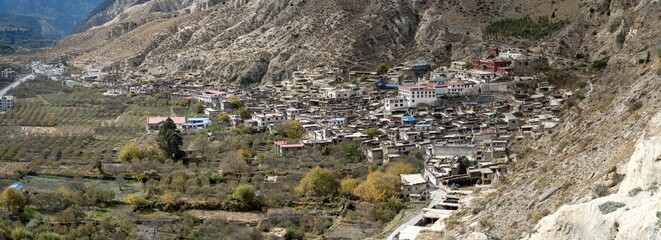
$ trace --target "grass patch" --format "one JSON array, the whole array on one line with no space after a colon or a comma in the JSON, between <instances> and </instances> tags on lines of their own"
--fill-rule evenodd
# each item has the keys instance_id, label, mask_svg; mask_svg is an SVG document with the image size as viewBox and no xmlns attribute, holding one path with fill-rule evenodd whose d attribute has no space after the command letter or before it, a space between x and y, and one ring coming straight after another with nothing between
<instances>
[{"instance_id":1,"label":"grass patch","mask_svg":"<svg viewBox=\"0 0 661 240\"><path fill-rule=\"evenodd\" d=\"M541 17L536 21L529 18L520 18L502 19L491 24L484 30L487 35L506 37L512 37L535 40L541 39L548 36L553 32L565 26L569 21L556 21L554 22L545 17Z\"/></svg>"},{"instance_id":2,"label":"grass patch","mask_svg":"<svg viewBox=\"0 0 661 240\"><path fill-rule=\"evenodd\" d=\"M625 206L625 204L624 203L609 201L599 205L599 209L602 213L603 214L607 214L615 211L620 208Z\"/></svg>"},{"instance_id":3,"label":"grass patch","mask_svg":"<svg viewBox=\"0 0 661 240\"><path fill-rule=\"evenodd\" d=\"M608 186L607 186L603 184L599 183L600 184L596 184L593 188L593 193L598 197L602 197L606 196L610 194Z\"/></svg>"}]
</instances>

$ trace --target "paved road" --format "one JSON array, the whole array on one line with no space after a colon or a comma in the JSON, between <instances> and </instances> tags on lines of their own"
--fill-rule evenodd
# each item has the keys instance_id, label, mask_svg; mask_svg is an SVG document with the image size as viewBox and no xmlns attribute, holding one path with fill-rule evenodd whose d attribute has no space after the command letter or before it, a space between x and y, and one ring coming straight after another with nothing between
<instances>
[{"instance_id":1,"label":"paved road","mask_svg":"<svg viewBox=\"0 0 661 240\"><path fill-rule=\"evenodd\" d=\"M388 240L392 240L399 232L406 228L406 227L415 225L421 218L422 220L422 210L412 218L395 229L387 238ZM428 204L428 208L430 208L435 205L442 202L445 198L447 194L445 191L439 189L430 192L432 197L429 206Z\"/></svg>"},{"instance_id":2,"label":"paved road","mask_svg":"<svg viewBox=\"0 0 661 240\"><path fill-rule=\"evenodd\" d=\"M9 90L20 85L21 84L26 81L34 78L34 75L30 74L19 79L8 86L1 90L0 91L0 97L5 95Z\"/></svg>"}]
</instances>

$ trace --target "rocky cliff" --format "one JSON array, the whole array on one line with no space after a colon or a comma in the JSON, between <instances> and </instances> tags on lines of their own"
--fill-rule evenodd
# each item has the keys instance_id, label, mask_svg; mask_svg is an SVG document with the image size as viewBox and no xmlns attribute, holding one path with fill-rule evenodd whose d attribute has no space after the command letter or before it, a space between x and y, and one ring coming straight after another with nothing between
<instances>
[{"instance_id":1,"label":"rocky cliff","mask_svg":"<svg viewBox=\"0 0 661 240\"><path fill-rule=\"evenodd\" d=\"M656 189L659 182L658 174L653 174L658 168L658 120L661 103L661 63L660 20L661 4L655 0L626 1L615 0L611 1L583 1L579 12L569 25L553 40L541 43L554 53L579 54L592 61L605 60L609 66L599 71L581 67L573 71L576 75L566 81L587 81L573 88L574 99L570 100L562 115L562 123L551 133L522 144L525 153L518 155L513 174L498 185L498 193L487 195L457 217L464 225L450 229L441 236L460 238L471 232L480 232L492 237L505 239L525 237L532 239L659 239L659 219L655 215L659 208L659 198ZM626 204L612 213L603 213L598 207L609 201ZM589 74L582 80L580 75Z\"/></svg>"},{"instance_id":2,"label":"rocky cliff","mask_svg":"<svg viewBox=\"0 0 661 240\"><path fill-rule=\"evenodd\" d=\"M198 79L207 81L252 82L280 80L288 77L294 69L324 64L351 67L371 68L379 63L421 59L438 62L473 54L488 47L482 44L482 28L492 20L504 17L537 16L554 16L559 20L575 15L575 1L542 1L536 4L521 0L480 1L476 2L428 0L411 1L401 0L392 1L376 0L363 1L333 0L294 0L274 1L262 0L194 1L154 0L150 1L118 0L108 8L92 16L82 29L99 26L67 38L54 49L55 54L67 53L80 59L94 58L111 61L119 61L135 70L125 75L154 79L165 77Z\"/></svg>"}]
</instances>

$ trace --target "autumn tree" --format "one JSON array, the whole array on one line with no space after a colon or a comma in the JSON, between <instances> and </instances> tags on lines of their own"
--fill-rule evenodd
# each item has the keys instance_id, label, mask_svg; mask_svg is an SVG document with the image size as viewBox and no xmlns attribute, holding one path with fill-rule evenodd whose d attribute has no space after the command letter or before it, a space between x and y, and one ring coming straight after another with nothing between
<instances>
[{"instance_id":1,"label":"autumn tree","mask_svg":"<svg viewBox=\"0 0 661 240\"><path fill-rule=\"evenodd\" d=\"M144 196L134 194L130 194L125 197L124 198L124 202L126 202L134 211L145 207L149 204L147 200L146 200Z\"/></svg>"},{"instance_id":2,"label":"autumn tree","mask_svg":"<svg viewBox=\"0 0 661 240\"><path fill-rule=\"evenodd\" d=\"M286 121L282 126L282 127L284 134L287 138L294 139L299 139L303 136L304 130L300 122L293 120L289 120L291 121Z\"/></svg>"},{"instance_id":3,"label":"autumn tree","mask_svg":"<svg viewBox=\"0 0 661 240\"><path fill-rule=\"evenodd\" d=\"M318 197L323 198L330 197L334 196L337 192L339 185L338 181L335 178L330 170L323 169L319 167L315 167L315 168L309 171L299 183L296 189L295 189L297 193L301 194L307 197Z\"/></svg>"},{"instance_id":4,"label":"autumn tree","mask_svg":"<svg viewBox=\"0 0 661 240\"><path fill-rule=\"evenodd\" d=\"M129 162L133 160L138 160L142 158L143 156L142 150L134 143L128 143L121 149L118 155L118 159L121 161L125 162Z\"/></svg>"},{"instance_id":5,"label":"autumn tree","mask_svg":"<svg viewBox=\"0 0 661 240\"><path fill-rule=\"evenodd\" d=\"M172 120L173 119L167 118L164 122L159 131L157 138L157 142L160 149L164 151L169 158L175 159L179 159L184 156L184 152L180 148L183 144L183 139L180 132Z\"/></svg>"},{"instance_id":6,"label":"autumn tree","mask_svg":"<svg viewBox=\"0 0 661 240\"><path fill-rule=\"evenodd\" d=\"M395 163L390 163L386 169L386 174L399 178L400 174L411 174L415 172L414 168L408 164L401 162L393 162Z\"/></svg>"},{"instance_id":7,"label":"autumn tree","mask_svg":"<svg viewBox=\"0 0 661 240\"><path fill-rule=\"evenodd\" d=\"M397 194L399 186L399 178L379 171L374 171L368 175L366 180L358 185L353 194L357 196L364 201L377 202L381 202Z\"/></svg>"},{"instance_id":8,"label":"autumn tree","mask_svg":"<svg viewBox=\"0 0 661 240\"><path fill-rule=\"evenodd\" d=\"M2 193L0 197L0 205L6 208L10 213L15 214L20 214L23 210L27 203L27 201L25 197L21 191L11 188L6 188Z\"/></svg>"},{"instance_id":9,"label":"autumn tree","mask_svg":"<svg viewBox=\"0 0 661 240\"><path fill-rule=\"evenodd\" d=\"M340 183L339 193L347 197L355 196L354 194L355 190L358 186L360 183L357 179L353 178L344 178Z\"/></svg>"}]
</instances>

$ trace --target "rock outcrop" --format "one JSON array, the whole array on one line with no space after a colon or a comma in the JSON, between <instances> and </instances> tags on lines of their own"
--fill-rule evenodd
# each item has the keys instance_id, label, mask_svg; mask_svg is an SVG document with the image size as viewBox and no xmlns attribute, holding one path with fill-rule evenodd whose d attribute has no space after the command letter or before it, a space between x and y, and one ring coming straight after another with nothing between
<instances>
[{"instance_id":1,"label":"rock outcrop","mask_svg":"<svg viewBox=\"0 0 661 240\"><path fill-rule=\"evenodd\" d=\"M482 28L492 20L504 17L536 16L551 16L555 10L558 19L574 15L571 1L531 4L527 1L515 0L469 3L457 0L403 1L293 0L277 1L259 0L249 1L241 0L213 1L191 0L187 1L155 0L144 2L133 0L118 0L105 11L99 11L82 29L93 27L87 31L68 37L54 49L51 56L65 54L81 59L95 59L120 62L134 70L125 76L140 76L144 79L187 78L206 81L244 83L286 79L296 69L324 64L345 67L372 68L380 63L422 59L432 62L440 62L459 57L466 57L489 47L482 45Z\"/></svg>"},{"instance_id":2,"label":"rock outcrop","mask_svg":"<svg viewBox=\"0 0 661 240\"><path fill-rule=\"evenodd\" d=\"M636 149L626 166L626 173L617 193L583 203L563 206L555 213L541 219L530 235L524 239L536 240L543 239L661 239L661 193L657 190L661 182L661 132L661 111L650 120L649 128L644 135L640 137L636 145ZM609 205L619 204L619 208L605 211Z\"/></svg>"}]
</instances>

